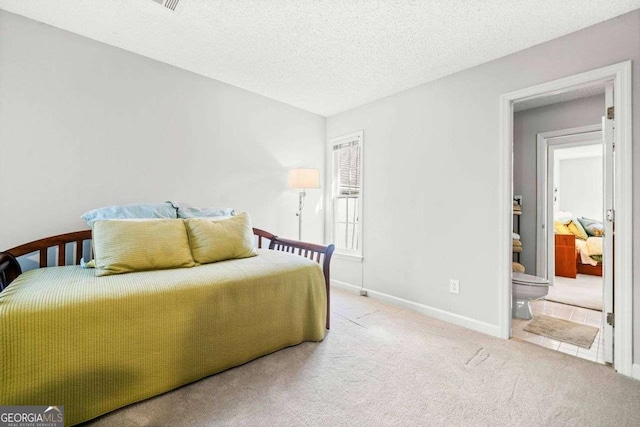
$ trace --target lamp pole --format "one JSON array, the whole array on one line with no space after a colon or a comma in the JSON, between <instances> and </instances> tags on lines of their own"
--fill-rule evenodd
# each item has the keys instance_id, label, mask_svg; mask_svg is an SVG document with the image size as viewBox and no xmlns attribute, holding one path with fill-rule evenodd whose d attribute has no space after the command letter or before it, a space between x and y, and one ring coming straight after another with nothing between
<instances>
[{"instance_id":1,"label":"lamp pole","mask_svg":"<svg viewBox=\"0 0 640 427\"><path fill-rule=\"evenodd\" d=\"M302 219L302 210L304 205L304 201L306 194L305 190L303 188L302 190L299 194L299 204L298 213L296 214L298 217L298 240L301 241Z\"/></svg>"},{"instance_id":2,"label":"lamp pole","mask_svg":"<svg viewBox=\"0 0 640 427\"><path fill-rule=\"evenodd\" d=\"M293 189L299 189L299 197L298 210L296 214L298 218L298 238L301 242L302 236L302 211L304 206L306 194L306 189L313 188L320 188L319 169L315 168L298 168L289 170L288 184L288 188Z\"/></svg>"}]
</instances>

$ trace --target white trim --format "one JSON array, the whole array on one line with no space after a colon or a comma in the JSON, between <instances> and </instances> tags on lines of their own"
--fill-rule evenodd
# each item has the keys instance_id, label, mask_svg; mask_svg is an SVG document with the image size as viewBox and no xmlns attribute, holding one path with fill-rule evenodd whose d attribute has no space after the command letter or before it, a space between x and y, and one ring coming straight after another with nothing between
<instances>
[{"instance_id":1,"label":"white trim","mask_svg":"<svg viewBox=\"0 0 640 427\"><path fill-rule=\"evenodd\" d=\"M353 291L357 293L361 290L361 287L342 281L334 279L330 279L330 283L333 287L344 290L349 291Z\"/></svg>"},{"instance_id":2,"label":"white trim","mask_svg":"<svg viewBox=\"0 0 640 427\"><path fill-rule=\"evenodd\" d=\"M548 151L551 145L560 145L569 146L569 144L581 145L594 144L593 139L603 139L601 134L597 138L593 135L584 135L589 134L601 133L602 128L601 124L591 125L546 132L537 133L537 191L536 245L536 275L553 281L553 265L548 265L548 260L553 259L554 246L552 240L553 228L549 216L549 200L551 196L549 190L544 184L553 184L547 181L549 176ZM575 136L582 142L573 142ZM549 224L546 230L544 230L545 224ZM558 141L550 141L558 137Z\"/></svg>"},{"instance_id":3,"label":"white trim","mask_svg":"<svg viewBox=\"0 0 640 427\"><path fill-rule=\"evenodd\" d=\"M615 180L616 184L614 194L616 214L616 237L614 247L614 269L616 279L614 289L615 322L614 339L615 344L614 365L617 371L625 375L631 375L632 358L633 314L633 274L632 241L634 234L632 220L633 216L632 209L633 204L632 177L633 170L632 153L632 76L631 60L621 64L616 73L616 78L614 82L615 109L617 113L614 139L616 144L615 169Z\"/></svg>"},{"instance_id":4,"label":"white trim","mask_svg":"<svg viewBox=\"0 0 640 427\"><path fill-rule=\"evenodd\" d=\"M359 202L358 222L359 228L359 240L358 251L339 251L337 248L335 255L340 254L339 258L354 260L356 257L362 259L363 252L364 218L364 193L365 189L364 160L364 131L361 130L328 139L328 147L332 148L342 142L352 139L358 139L358 143L360 147L360 191L358 196ZM330 150L330 157L331 167L326 169L331 171L327 186L328 192L327 199L332 205L325 211L329 213L329 221L325 222L328 226L328 240L333 242L334 238L333 220L334 216L333 182L335 173L333 161L333 154Z\"/></svg>"},{"instance_id":5,"label":"white trim","mask_svg":"<svg viewBox=\"0 0 640 427\"><path fill-rule=\"evenodd\" d=\"M334 251L333 256L333 258L336 258L345 260L353 262L361 263L363 262L363 258L362 256L349 253L345 253L336 251Z\"/></svg>"},{"instance_id":6,"label":"white trim","mask_svg":"<svg viewBox=\"0 0 640 427\"><path fill-rule=\"evenodd\" d=\"M499 299L498 303L499 337L505 339L509 339L511 335L512 301L511 293L512 249L513 217L513 155L512 151L513 127L513 102L514 98L509 94L500 96L500 113L499 158L501 167L497 169L499 173L498 210L498 240L497 265L498 289Z\"/></svg>"},{"instance_id":7,"label":"white trim","mask_svg":"<svg viewBox=\"0 0 640 427\"><path fill-rule=\"evenodd\" d=\"M450 323L492 336L499 337L499 327L495 325L490 324L432 307L400 298L380 292L366 289L368 296L395 305L426 315L430 317ZM350 291L359 292L361 287L337 280L331 279L331 285L339 289Z\"/></svg>"},{"instance_id":8,"label":"white trim","mask_svg":"<svg viewBox=\"0 0 640 427\"><path fill-rule=\"evenodd\" d=\"M620 374L632 376L632 338L633 334L632 311L632 241L633 237L632 216L632 121L631 60L505 94L500 97L500 155L499 188L498 253L499 307L500 337L509 339L511 327L511 256L510 252L512 227L512 156L513 102L567 91L605 81L614 80L616 121L615 134L616 148L616 179L615 198L616 220L616 236L614 249L615 289L615 326L614 338L616 345L614 357L614 367Z\"/></svg>"},{"instance_id":9,"label":"white trim","mask_svg":"<svg viewBox=\"0 0 640 427\"><path fill-rule=\"evenodd\" d=\"M359 139L361 143L363 136L363 130L359 130L351 133L338 136L329 138L329 145L332 147L338 144L343 141L351 140L355 139Z\"/></svg>"},{"instance_id":10,"label":"white trim","mask_svg":"<svg viewBox=\"0 0 640 427\"><path fill-rule=\"evenodd\" d=\"M633 362L632 369L632 377L637 380L640 380L640 364L634 363Z\"/></svg>"},{"instance_id":11,"label":"white trim","mask_svg":"<svg viewBox=\"0 0 640 427\"><path fill-rule=\"evenodd\" d=\"M614 301L615 272L614 235L614 224L607 220L607 210L616 208L614 199L615 195L614 179L615 175L615 119L610 120L604 114L602 118L604 148L602 161L603 169L603 197L602 217L604 229L603 249L602 272L604 282L603 293L603 312L607 315L615 312ZM601 333L604 340L604 363L614 363L613 357L614 353L614 327L605 321ZM610 81L605 84L605 108L614 107L614 82Z\"/></svg>"}]
</instances>

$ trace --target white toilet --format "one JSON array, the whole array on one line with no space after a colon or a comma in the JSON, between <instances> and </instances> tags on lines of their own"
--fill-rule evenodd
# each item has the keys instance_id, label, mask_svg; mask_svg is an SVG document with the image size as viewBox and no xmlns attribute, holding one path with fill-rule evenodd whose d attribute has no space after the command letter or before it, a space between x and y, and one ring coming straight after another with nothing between
<instances>
[{"instance_id":1,"label":"white toilet","mask_svg":"<svg viewBox=\"0 0 640 427\"><path fill-rule=\"evenodd\" d=\"M533 318L529 301L545 297L548 293L550 284L548 280L544 278L519 272L512 272L512 296L513 300L512 313L513 317L524 319L529 319Z\"/></svg>"}]
</instances>

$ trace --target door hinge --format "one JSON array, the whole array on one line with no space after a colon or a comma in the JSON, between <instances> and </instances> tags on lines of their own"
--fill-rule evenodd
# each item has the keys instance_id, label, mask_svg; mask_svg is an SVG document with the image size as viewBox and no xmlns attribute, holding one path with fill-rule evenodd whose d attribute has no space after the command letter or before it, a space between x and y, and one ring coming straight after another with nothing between
<instances>
[{"instance_id":1,"label":"door hinge","mask_svg":"<svg viewBox=\"0 0 640 427\"><path fill-rule=\"evenodd\" d=\"M615 318L614 313L607 313L606 318L607 324L608 324L613 327L615 327Z\"/></svg>"},{"instance_id":2,"label":"door hinge","mask_svg":"<svg viewBox=\"0 0 640 427\"><path fill-rule=\"evenodd\" d=\"M615 116L615 111L613 106L607 108L607 119L610 120L614 120Z\"/></svg>"},{"instance_id":3,"label":"door hinge","mask_svg":"<svg viewBox=\"0 0 640 427\"><path fill-rule=\"evenodd\" d=\"M614 222L615 218L615 213L614 209L607 209L606 212L606 220L610 222Z\"/></svg>"}]
</instances>

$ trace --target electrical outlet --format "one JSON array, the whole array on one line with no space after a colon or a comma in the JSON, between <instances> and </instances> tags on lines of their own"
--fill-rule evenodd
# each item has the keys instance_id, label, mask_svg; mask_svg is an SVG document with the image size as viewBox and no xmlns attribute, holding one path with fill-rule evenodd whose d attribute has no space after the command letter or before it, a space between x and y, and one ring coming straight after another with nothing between
<instances>
[{"instance_id":1,"label":"electrical outlet","mask_svg":"<svg viewBox=\"0 0 640 427\"><path fill-rule=\"evenodd\" d=\"M450 293L459 294L459 280L454 279L450 279Z\"/></svg>"}]
</instances>

